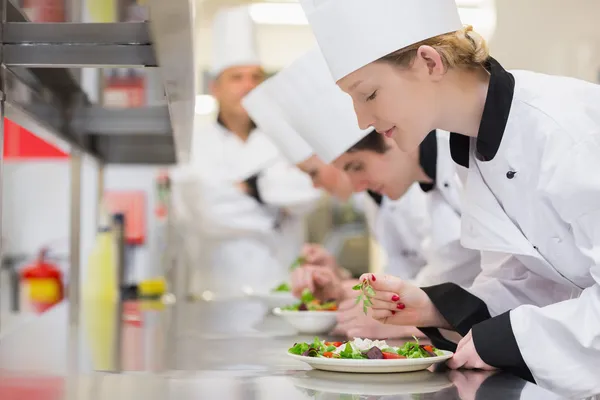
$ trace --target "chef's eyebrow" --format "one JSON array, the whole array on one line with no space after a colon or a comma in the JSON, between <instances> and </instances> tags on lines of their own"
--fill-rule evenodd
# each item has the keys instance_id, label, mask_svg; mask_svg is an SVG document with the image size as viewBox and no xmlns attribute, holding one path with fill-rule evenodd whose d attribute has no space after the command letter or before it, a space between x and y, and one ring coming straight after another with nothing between
<instances>
[{"instance_id":1,"label":"chef's eyebrow","mask_svg":"<svg viewBox=\"0 0 600 400\"><path fill-rule=\"evenodd\" d=\"M355 161L350 161L345 164L343 169L345 170L343 171L348 171L355 163Z\"/></svg>"}]
</instances>

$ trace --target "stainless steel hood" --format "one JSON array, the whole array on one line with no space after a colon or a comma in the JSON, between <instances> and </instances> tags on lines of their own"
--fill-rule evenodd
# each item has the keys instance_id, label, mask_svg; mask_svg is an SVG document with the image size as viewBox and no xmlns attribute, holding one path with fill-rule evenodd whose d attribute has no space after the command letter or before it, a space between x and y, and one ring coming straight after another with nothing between
<instances>
[{"instance_id":1,"label":"stainless steel hood","mask_svg":"<svg viewBox=\"0 0 600 400\"><path fill-rule=\"evenodd\" d=\"M189 0L149 0L150 21L138 23L31 23L11 0L0 0L5 5L2 17L1 57L2 71L1 83L6 117L25 127L37 135L67 150L74 147L94 156L106 164L169 164L188 161L193 127L195 96L194 35L194 3ZM99 68L120 66L158 68L161 76L167 105L130 110L105 109L90 102L72 72L72 68L90 67Z\"/></svg>"}]
</instances>

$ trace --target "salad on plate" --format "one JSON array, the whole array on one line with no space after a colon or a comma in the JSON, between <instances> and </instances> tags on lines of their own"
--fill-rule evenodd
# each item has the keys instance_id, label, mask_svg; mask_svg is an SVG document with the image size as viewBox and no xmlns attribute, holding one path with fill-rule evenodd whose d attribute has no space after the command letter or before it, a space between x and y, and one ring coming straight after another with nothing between
<instances>
[{"instance_id":1,"label":"salad on plate","mask_svg":"<svg viewBox=\"0 0 600 400\"><path fill-rule=\"evenodd\" d=\"M301 295L300 302L290 305L281 308L282 311L337 311L337 302L333 300L322 302L314 297L310 290L305 289Z\"/></svg>"},{"instance_id":2,"label":"salad on plate","mask_svg":"<svg viewBox=\"0 0 600 400\"><path fill-rule=\"evenodd\" d=\"M352 341L340 342L333 342L323 341L316 337L312 343L297 343L287 351L291 354L307 357L316 358L345 359L370 360L376 360L391 359L395 360L402 359L423 359L442 356L446 354L442 351L437 349L431 345L421 345L416 337L414 342L409 341L400 347L391 346L387 344L385 340L375 340L356 338Z\"/></svg>"}]
</instances>

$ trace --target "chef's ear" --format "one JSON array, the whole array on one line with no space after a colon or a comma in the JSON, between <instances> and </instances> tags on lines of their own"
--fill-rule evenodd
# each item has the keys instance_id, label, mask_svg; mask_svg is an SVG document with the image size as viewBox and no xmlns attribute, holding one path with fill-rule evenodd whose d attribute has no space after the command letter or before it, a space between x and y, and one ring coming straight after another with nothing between
<instances>
[{"instance_id":1,"label":"chef's ear","mask_svg":"<svg viewBox=\"0 0 600 400\"><path fill-rule=\"evenodd\" d=\"M413 67L420 69L425 68L428 75L436 80L441 78L444 74L446 69L441 55L436 49L431 46L423 45L418 48L413 64Z\"/></svg>"}]
</instances>

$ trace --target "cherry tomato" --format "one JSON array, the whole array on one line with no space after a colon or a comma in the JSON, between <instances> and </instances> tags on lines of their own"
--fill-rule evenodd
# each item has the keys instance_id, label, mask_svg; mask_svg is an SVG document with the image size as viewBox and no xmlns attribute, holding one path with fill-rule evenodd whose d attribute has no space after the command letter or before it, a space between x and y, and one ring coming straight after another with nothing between
<instances>
[{"instance_id":1,"label":"cherry tomato","mask_svg":"<svg viewBox=\"0 0 600 400\"><path fill-rule=\"evenodd\" d=\"M322 354L324 355L323 356L327 358L333 358L333 353L331 352L326 352Z\"/></svg>"},{"instance_id":2,"label":"cherry tomato","mask_svg":"<svg viewBox=\"0 0 600 400\"><path fill-rule=\"evenodd\" d=\"M328 346L333 346L338 347L342 345L344 343L340 342L325 342L325 345Z\"/></svg>"},{"instance_id":3,"label":"cherry tomato","mask_svg":"<svg viewBox=\"0 0 600 400\"><path fill-rule=\"evenodd\" d=\"M407 358L403 356L398 354L385 352L382 352L384 360L385 359L402 359Z\"/></svg>"}]
</instances>

